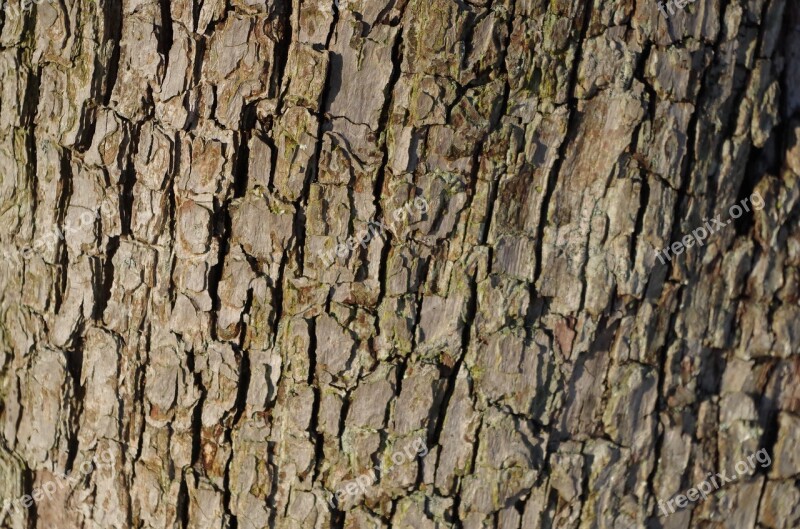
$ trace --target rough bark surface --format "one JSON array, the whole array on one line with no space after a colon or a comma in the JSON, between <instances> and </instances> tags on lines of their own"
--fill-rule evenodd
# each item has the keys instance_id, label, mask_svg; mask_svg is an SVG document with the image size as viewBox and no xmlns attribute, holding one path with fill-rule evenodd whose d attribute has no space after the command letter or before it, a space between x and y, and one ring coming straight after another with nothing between
<instances>
[{"instance_id":1,"label":"rough bark surface","mask_svg":"<svg viewBox=\"0 0 800 529\"><path fill-rule=\"evenodd\" d=\"M0 497L14 499L110 450L115 462L26 509L1 514L3 528L576 528L689 527L791 529L800 526L800 355L800 93L800 5L794 0L699 0L665 18L654 0L45 0L28 12L5 11L0 21L0 240L4 258L0 274ZM764 447L773 461L705 500L664 518L657 505ZM654 254L756 191L766 203L663 265ZM374 483L336 502L330 495L421 439L428 453L381 472ZM322 256L372 222L392 227L327 264ZM429 203L427 214L392 217L417 197Z\"/></svg>"}]
</instances>

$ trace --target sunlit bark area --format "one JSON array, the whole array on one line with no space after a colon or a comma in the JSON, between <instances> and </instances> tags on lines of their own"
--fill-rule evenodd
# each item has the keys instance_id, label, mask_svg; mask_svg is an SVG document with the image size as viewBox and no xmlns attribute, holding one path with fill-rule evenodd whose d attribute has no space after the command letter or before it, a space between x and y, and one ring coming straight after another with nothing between
<instances>
[{"instance_id":1,"label":"sunlit bark area","mask_svg":"<svg viewBox=\"0 0 800 529\"><path fill-rule=\"evenodd\" d=\"M2 528L583 529L683 528L792 529L800 526L800 355L800 94L800 4L792 0L697 0L682 6L646 0L41 0L26 9L10 0L0 18L0 497ZM736 477L693 501L710 472Z\"/></svg>"}]
</instances>

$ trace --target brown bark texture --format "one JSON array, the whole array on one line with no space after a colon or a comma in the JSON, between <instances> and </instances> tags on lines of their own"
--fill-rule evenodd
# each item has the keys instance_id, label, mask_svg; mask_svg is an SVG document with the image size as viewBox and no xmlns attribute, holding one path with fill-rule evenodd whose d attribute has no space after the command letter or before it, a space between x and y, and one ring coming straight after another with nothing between
<instances>
[{"instance_id":1,"label":"brown bark texture","mask_svg":"<svg viewBox=\"0 0 800 529\"><path fill-rule=\"evenodd\" d=\"M41 0L26 9L9 0L0 16L0 494L2 528L221 528L608 529L659 528L795 529L800 526L800 306L800 3L795 0L700 0L662 10L654 0ZM760 451L771 463L753 466L707 496L666 514L663 505L719 471L735 475L735 465ZM749 208L737 217L732 207L749 199Z\"/></svg>"}]
</instances>

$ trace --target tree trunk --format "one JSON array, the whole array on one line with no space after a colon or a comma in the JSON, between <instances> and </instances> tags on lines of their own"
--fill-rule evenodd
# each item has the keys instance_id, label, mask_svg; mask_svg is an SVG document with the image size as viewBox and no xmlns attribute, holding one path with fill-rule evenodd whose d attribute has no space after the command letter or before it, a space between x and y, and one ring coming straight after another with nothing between
<instances>
[{"instance_id":1,"label":"tree trunk","mask_svg":"<svg viewBox=\"0 0 800 529\"><path fill-rule=\"evenodd\" d=\"M0 242L4 259L0 276L0 487L2 528L615 528L795 528L800 526L800 388L800 222L800 4L792 0L702 0L661 10L655 0L193 0L44 0L26 10L9 0L0 31ZM770 459L673 514L665 503L717 472L734 475L735 464L759 452ZM735 221L732 207L750 205Z\"/></svg>"}]
</instances>

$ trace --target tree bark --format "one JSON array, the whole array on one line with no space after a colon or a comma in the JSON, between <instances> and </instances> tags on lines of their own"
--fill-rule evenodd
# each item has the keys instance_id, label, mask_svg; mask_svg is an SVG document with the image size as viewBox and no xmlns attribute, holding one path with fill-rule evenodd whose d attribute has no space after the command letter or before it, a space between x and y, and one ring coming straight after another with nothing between
<instances>
[{"instance_id":1,"label":"tree bark","mask_svg":"<svg viewBox=\"0 0 800 529\"><path fill-rule=\"evenodd\" d=\"M28 9L4 10L0 35L0 242L4 259L0 275L0 497L31 505L4 508L0 523L7 528L576 528L792 528L800 526L800 388L800 270L800 4L791 0L700 0L661 14L656 0L45 0ZM665 516L659 504L763 449L770 459L703 500ZM731 206L758 195L763 204L727 224ZM725 224L702 241L685 238L717 217Z\"/></svg>"}]
</instances>

